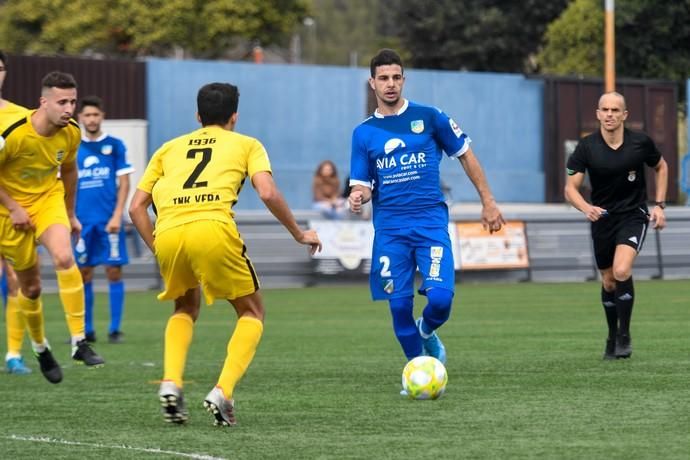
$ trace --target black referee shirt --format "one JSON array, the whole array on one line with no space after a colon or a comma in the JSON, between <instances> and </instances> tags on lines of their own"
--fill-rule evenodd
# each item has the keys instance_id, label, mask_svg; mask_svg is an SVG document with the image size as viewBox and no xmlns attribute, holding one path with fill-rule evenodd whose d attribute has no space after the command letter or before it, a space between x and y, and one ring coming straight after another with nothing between
<instances>
[{"instance_id":1,"label":"black referee shirt","mask_svg":"<svg viewBox=\"0 0 690 460\"><path fill-rule=\"evenodd\" d=\"M616 149L612 149L604 140L600 130L582 138L573 153L568 159L567 164L568 174L588 172L592 189L591 198L592 204L613 213L627 212L640 207L646 209L647 194L645 181L644 166L655 167L661 159L661 154L650 137L644 133L632 131L625 127L622 145Z\"/></svg>"}]
</instances>

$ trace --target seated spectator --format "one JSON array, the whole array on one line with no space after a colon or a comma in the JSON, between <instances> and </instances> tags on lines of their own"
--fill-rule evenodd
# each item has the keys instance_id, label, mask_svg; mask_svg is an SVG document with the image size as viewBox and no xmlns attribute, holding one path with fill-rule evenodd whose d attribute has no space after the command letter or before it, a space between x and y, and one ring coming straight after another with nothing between
<instances>
[{"instance_id":1,"label":"seated spectator","mask_svg":"<svg viewBox=\"0 0 690 460\"><path fill-rule=\"evenodd\" d=\"M347 200L342 197L340 189L340 183L335 164L329 160L325 160L319 164L315 173L313 181L313 208L321 212L323 216L329 219L342 219L346 217L348 211L347 204Z\"/></svg>"}]
</instances>

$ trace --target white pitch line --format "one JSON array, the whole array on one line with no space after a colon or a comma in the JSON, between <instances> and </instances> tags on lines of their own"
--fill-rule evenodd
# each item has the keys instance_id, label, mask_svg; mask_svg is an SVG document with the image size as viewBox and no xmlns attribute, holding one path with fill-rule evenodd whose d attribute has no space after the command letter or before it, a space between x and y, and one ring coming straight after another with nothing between
<instances>
[{"instance_id":1,"label":"white pitch line","mask_svg":"<svg viewBox=\"0 0 690 460\"><path fill-rule=\"evenodd\" d=\"M221 457L216 457L204 454L186 453L174 451L163 450L156 448L145 448L123 445L109 445L98 443L90 443L45 437L41 437L14 435L8 436L0 436L1 438L23 441L68 445L92 447L98 448L131 450L141 452L173 455L201 460L228 460Z\"/></svg>"}]
</instances>

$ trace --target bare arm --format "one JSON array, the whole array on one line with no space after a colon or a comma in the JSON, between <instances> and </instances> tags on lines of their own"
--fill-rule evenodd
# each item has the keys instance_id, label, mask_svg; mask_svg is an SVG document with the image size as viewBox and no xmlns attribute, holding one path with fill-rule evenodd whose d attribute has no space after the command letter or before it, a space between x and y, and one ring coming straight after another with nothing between
<instances>
[{"instance_id":1,"label":"bare arm","mask_svg":"<svg viewBox=\"0 0 690 460\"><path fill-rule=\"evenodd\" d=\"M565 199L574 207L580 211L593 223L606 214L606 210L602 208L592 205L586 201L580 192L580 188L584 181L585 173L578 172L567 176L564 191Z\"/></svg>"},{"instance_id":2,"label":"bare arm","mask_svg":"<svg viewBox=\"0 0 690 460\"><path fill-rule=\"evenodd\" d=\"M302 244L309 245L311 254L321 250L321 243L315 230L308 230L304 231L297 223L282 194L277 187L270 172L261 171L254 174L251 179L252 183L260 198L269 210L289 232L298 243Z\"/></svg>"},{"instance_id":3,"label":"bare arm","mask_svg":"<svg viewBox=\"0 0 690 460\"><path fill-rule=\"evenodd\" d=\"M69 163L62 163L60 170L60 176L64 186L65 194L65 204L71 227L71 232L73 237L78 237L81 231L81 224L75 214L75 209L76 189L78 178L78 170L76 161Z\"/></svg>"},{"instance_id":4,"label":"bare arm","mask_svg":"<svg viewBox=\"0 0 690 460\"><path fill-rule=\"evenodd\" d=\"M10 214L10 220L16 230L24 231L31 230L35 230L35 226L32 222L27 211L10 196L4 188L0 187L0 204L7 208ZM0 151L4 150L5 143L5 139L0 135ZM4 157L0 157L0 169L6 158Z\"/></svg>"},{"instance_id":5,"label":"bare arm","mask_svg":"<svg viewBox=\"0 0 690 460\"><path fill-rule=\"evenodd\" d=\"M358 184L353 186L348 199L350 207L351 212L356 213L361 213L362 209L362 205L370 201L371 199L372 192L371 188Z\"/></svg>"},{"instance_id":6,"label":"bare arm","mask_svg":"<svg viewBox=\"0 0 690 460\"><path fill-rule=\"evenodd\" d=\"M483 227L492 233L500 230L505 223L504 219L491 192L482 167L470 147L464 154L459 157L459 160L468 177L473 184L479 195L482 206L482 214L481 218Z\"/></svg>"},{"instance_id":7,"label":"bare arm","mask_svg":"<svg viewBox=\"0 0 690 460\"><path fill-rule=\"evenodd\" d=\"M35 226L31 220L27 211L20 205L0 186L0 203L10 211L10 219L15 229L23 231L35 230Z\"/></svg>"},{"instance_id":8,"label":"bare arm","mask_svg":"<svg viewBox=\"0 0 690 460\"><path fill-rule=\"evenodd\" d=\"M665 202L668 183L668 166L666 162L662 157L658 163L654 168L655 172L655 182L656 186L655 201L658 202ZM666 220L664 210L659 206L653 206L650 219L653 221L653 228L662 229L666 226Z\"/></svg>"},{"instance_id":9,"label":"bare arm","mask_svg":"<svg viewBox=\"0 0 690 460\"><path fill-rule=\"evenodd\" d=\"M116 206L110 219L106 226L106 231L109 233L119 233L122 223L122 218L125 202L129 193L130 185L130 179L129 174L125 174L118 177L118 189Z\"/></svg>"},{"instance_id":10,"label":"bare arm","mask_svg":"<svg viewBox=\"0 0 690 460\"><path fill-rule=\"evenodd\" d=\"M148 214L148 209L152 202L152 195L141 190L137 189L131 201L129 209L129 214L133 224L144 241L151 251L154 252L154 238L153 234L154 228Z\"/></svg>"}]
</instances>

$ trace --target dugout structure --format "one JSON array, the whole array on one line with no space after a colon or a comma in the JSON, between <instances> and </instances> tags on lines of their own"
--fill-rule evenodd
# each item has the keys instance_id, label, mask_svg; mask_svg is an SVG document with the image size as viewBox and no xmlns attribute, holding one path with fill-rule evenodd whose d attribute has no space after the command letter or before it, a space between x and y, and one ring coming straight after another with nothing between
<instances>
[{"instance_id":1,"label":"dugout structure","mask_svg":"<svg viewBox=\"0 0 690 460\"><path fill-rule=\"evenodd\" d=\"M604 91L604 82L600 79L575 78L571 77L545 77L544 82L544 149L545 201L549 203L559 203L564 202L563 190L565 185L567 157L573 152L580 138L599 129L599 122L596 118L596 110L599 98ZM668 81L650 80L618 79L616 90L625 97L629 114L625 126L631 129L646 132L654 141L668 164L669 176L667 202L674 203L678 201L678 98L677 83ZM653 173L648 169L647 173L648 195L653 202ZM585 197L590 196L586 181L584 193Z\"/></svg>"}]
</instances>

